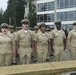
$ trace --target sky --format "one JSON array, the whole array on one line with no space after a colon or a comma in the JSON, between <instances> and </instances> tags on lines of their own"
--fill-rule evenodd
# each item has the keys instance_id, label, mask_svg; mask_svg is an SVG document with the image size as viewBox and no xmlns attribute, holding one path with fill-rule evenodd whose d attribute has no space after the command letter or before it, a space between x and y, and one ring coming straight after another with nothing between
<instances>
[{"instance_id":1,"label":"sky","mask_svg":"<svg viewBox=\"0 0 76 75\"><path fill-rule=\"evenodd\" d=\"M0 8L4 9L2 10L5 11L7 7L7 4L8 0L0 0Z\"/></svg>"}]
</instances>

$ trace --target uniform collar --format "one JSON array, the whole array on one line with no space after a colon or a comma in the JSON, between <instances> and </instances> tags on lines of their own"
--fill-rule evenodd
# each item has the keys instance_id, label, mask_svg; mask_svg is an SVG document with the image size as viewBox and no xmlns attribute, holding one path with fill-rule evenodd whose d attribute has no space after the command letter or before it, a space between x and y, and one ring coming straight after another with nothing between
<instances>
[{"instance_id":1,"label":"uniform collar","mask_svg":"<svg viewBox=\"0 0 76 75\"><path fill-rule=\"evenodd\" d=\"M40 34L44 36L46 35L46 32L44 33L43 34L41 30Z\"/></svg>"},{"instance_id":2,"label":"uniform collar","mask_svg":"<svg viewBox=\"0 0 76 75\"><path fill-rule=\"evenodd\" d=\"M59 30L55 29L55 31L60 32L62 32L62 30Z\"/></svg>"},{"instance_id":3,"label":"uniform collar","mask_svg":"<svg viewBox=\"0 0 76 75\"><path fill-rule=\"evenodd\" d=\"M8 36L8 32L7 34L0 33L1 36Z\"/></svg>"},{"instance_id":4,"label":"uniform collar","mask_svg":"<svg viewBox=\"0 0 76 75\"><path fill-rule=\"evenodd\" d=\"M24 33L28 33L29 29L27 30L22 29L22 30Z\"/></svg>"}]
</instances>

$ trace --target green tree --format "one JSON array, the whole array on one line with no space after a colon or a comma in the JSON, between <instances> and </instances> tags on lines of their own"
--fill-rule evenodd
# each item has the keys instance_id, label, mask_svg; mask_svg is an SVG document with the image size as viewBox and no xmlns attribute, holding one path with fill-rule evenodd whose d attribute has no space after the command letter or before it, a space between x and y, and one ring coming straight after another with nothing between
<instances>
[{"instance_id":1,"label":"green tree","mask_svg":"<svg viewBox=\"0 0 76 75\"><path fill-rule=\"evenodd\" d=\"M21 21L24 17L25 10L24 6L25 4L25 0L17 0L18 4L17 2L16 11L16 17L17 25L20 26L21 26Z\"/></svg>"},{"instance_id":2,"label":"green tree","mask_svg":"<svg viewBox=\"0 0 76 75\"><path fill-rule=\"evenodd\" d=\"M0 12L0 24L3 23L3 11L1 7Z\"/></svg>"},{"instance_id":3,"label":"green tree","mask_svg":"<svg viewBox=\"0 0 76 75\"><path fill-rule=\"evenodd\" d=\"M36 5L33 3L31 2L34 0L29 0L29 12L27 18L29 19L30 23L30 27L34 27L37 23L37 16L36 9Z\"/></svg>"},{"instance_id":4,"label":"green tree","mask_svg":"<svg viewBox=\"0 0 76 75\"><path fill-rule=\"evenodd\" d=\"M8 3L7 9L4 13L4 16L6 23L9 23L9 17L11 20L11 24L15 26L16 27L17 26L21 26L21 21L24 17L24 10L25 0L9 0Z\"/></svg>"}]
</instances>

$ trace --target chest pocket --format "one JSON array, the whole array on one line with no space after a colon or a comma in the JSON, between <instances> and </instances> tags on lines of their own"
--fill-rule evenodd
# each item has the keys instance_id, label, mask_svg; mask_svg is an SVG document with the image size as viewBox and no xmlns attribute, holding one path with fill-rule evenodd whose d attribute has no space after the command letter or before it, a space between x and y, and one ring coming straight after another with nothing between
<instances>
[{"instance_id":1,"label":"chest pocket","mask_svg":"<svg viewBox=\"0 0 76 75\"><path fill-rule=\"evenodd\" d=\"M56 32L55 34L54 32L54 37L57 38L63 38L64 37L64 33L62 32Z\"/></svg>"},{"instance_id":2,"label":"chest pocket","mask_svg":"<svg viewBox=\"0 0 76 75\"><path fill-rule=\"evenodd\" d=\"M72 38L76 40L76 33L75 31L72 35Z\"/></svg>"},{"instance_id":3,"label":"chest pocket","mask_svg":"<svg viewBox=\"0 0 76 75\"><path fill-rule=\"evenodd\" d=\"M20 39L23 40L30 41L31 40L31 36L30 33L23 33L20 35Z\"/></svg>"},{"instance_id":4,"label":"chest pocket","mask_svg":"<svg viewBox=\"0 0 76 75\"><path fill-rule=\"evenodd\" d=\"M54 32L54 37L57 38L60 34L56 32L55 34Z\"/></svg>"},{"instance_id":5,"label":"chest pocket","mask_svg":"<svg viewBox=\"0 0 76 75\"><path fill-rule=\"evenodd\" d=\"M13 40L11 36L8 35L8 41L7 39L8 43L12 43L12 39Z\"/></svg>"},{"instance_id":6,"label":"chest pocket","mask_svg":"<svg viewBox=\"0 0 76 75\"><path fill-rule=\"evenodd\" d=\"M27 40L30 41L32 40L32 36L29 32L27 35Z\"/></svg>"},{"instance_id":7,"label":"chest pocket","mask_svg":"<svg viewBox=\"0 0 76 75\"><path fill-rule=\"evenodd\" d=\"M0 36L0 44L11 44L12 42L12 40L10 36L5 36L7 37Z\"/></svg>"},{"instance_id":8,"label":"chest pocket","mask_svg":"<svg viewBox=\"0 0 76 75\"><path fill-rule=\"evenodd\" d=\"M46 34L44 35L38 35L38 42L41 43L47 43L48 39L47 35Z\"/></svg>"}]
</instances>

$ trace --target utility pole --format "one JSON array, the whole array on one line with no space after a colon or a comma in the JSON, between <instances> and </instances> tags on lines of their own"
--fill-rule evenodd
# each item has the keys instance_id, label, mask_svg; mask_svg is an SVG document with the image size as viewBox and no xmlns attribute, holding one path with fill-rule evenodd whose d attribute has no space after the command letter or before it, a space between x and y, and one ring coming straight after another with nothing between
<instances>
[{"instance_id":1,"label":"utility pole","mask_svg":"<svg viewBox=\"0 0 76 75\"><path fill-rule=\"evenodd\" d=\"M24 4L25 10L24 18L26 18L28 13L29 13L28 1L29 0L25 0L25 4L26 2L25 6Z\"/></svg>"},{"instance_id":2,"label":"utility pole","mask_svg":"<svg viewBox=\"0 0 76 75\"><path fill-rule=\"evenodd\" d=\"M17 26L16 17L16 11L14 9L14 22L15 26L14 24L15 28Z\"/></svg>"},{"instance_id":3,"label":"utility pole","mask_svg":"<svg viewBox=\"0 0 76 75\"><path fill-rule=\"evenodd\" d=\"M11 25L11 17L9 17L9 25Z\"/></svg>"},{"instance_id":4,"label":"utility pole","mask_svg":"<svg viewBox=\"0 0 76 75\"><path fill-rule=\"evenodd\" d=\"M17 26L16 17L16 5L18 1L14 1L14 12L13 10L14 14L14 18L13 16L14 22L14 26L16 27Z\"/></svg>"},{"instance_id":5,"label":"utility pole","mask_svg":"<svg viewBox=\"0 0 76 75\"><path fill-rule=\"evenodd\" d=\"M54 9L54 13L55 15L54 19L56 22L57 18L57 11L56 13L57 7L57 0L55 0L54 7L55 5Z\"/></svg>"},{"instance_id":6,"label":"utility pole","mask_svg":"<svg viewBox=\"0 0 76 75\"><path fill-rule=\"evenodd\" d=\"M54 21L58 20L57 19L57 11L56 13L57 7L57 0L53 1L55 2L54 5ZM55 30L56 28L56 26L54 25Z\"/></svg>"}]
</instances>

